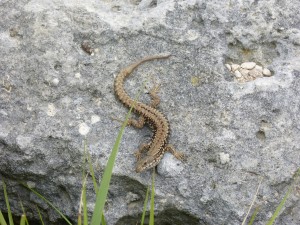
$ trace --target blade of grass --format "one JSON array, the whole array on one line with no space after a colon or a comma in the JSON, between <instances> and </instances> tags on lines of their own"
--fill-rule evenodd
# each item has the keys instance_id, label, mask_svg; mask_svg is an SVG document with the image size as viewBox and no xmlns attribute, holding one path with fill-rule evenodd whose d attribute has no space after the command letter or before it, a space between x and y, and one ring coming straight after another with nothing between
<instances>
[{"instance_id":1,"label":"blade of grass","mask_svg":"<svg viewBox=\"0 0 300 225\"><path fill-rule=\"evenodd\" d=\"M297 182L300 174L300 167L295 174L294 178L294 182L292 182L292 183L288 189L288 190L284 197L280 203L277 207L275 211L270 219L267 223L266 225L272 225L278 216L279 216L280 212L282 209L284 205L287 200L293 189L293 184Z\"/></svg>"},{"instance_id":2,"label":"blade of grass","mask_svg":"<svg viewBox=\"0 0 300 225\"><path fill-rule=\"evenodd\" d=\"M94 188L96 195L98 192L98 187L94 172L93 166L91 162L91 159L89 151L88 152L86 145L87 147L86 141L85 143L85 153L88 161L90 173L92 177Z\"/></svg>"},{"instance_id":3,"label":"blade of grass","mask_svg":"<svg viewBox=\"0 0 300 225\"><path fill-rule=\"evenodd\" d=\"M29 224L26 216L25 210L23 206L22 202L20 199L20 204L23 214L22 216L24 215L25 217L25 223L28 225ZM21 221L22 219L22 218L21 216ZM21 222L20 221L20 223L21 223Z\"/></svg>"},{"instance_id":4,"label":"blade of grass","mask_svg":"<svg viewBox=\"0 0 300 225\"><path fill-rule=\"evenodd\" d=\"M92 218L91 225L99 225L101 220L101 215L103 211L109 186L110 181L113 168L115 159L117 154L120 142L126 125L129 117L129 113L131 113L132 107L131 108L128 114L127 114L125 122L124 122L120 131L117 137L117 139L113 147L113 149L108 161L101 181L100 188L101 191L98 191L96 197L96 202Z\"/></svg>"},{"instance_id":5,"label":"blade of grass","mask_svg":"<svg viewBox=\"0 0 300 225\"><path fill-rule=\"evenodd\" d=\"M88 225L88 214L87 209L86 194L86 179L83 186L82 196L83 206L83 211L84 225Z\"/></svg>"},{"instance_id":6,"label":"blade of grass","mask_svg":"<svg viewBox=\"0 0 300 225\"><path fill-rule=\"evenodd\" d=\"M64 216L62 212L60 212L60 210L56 207L47 199L39 193L25 184L23 182L22 184L23 186L27 188L35 194L44 201L56 211L69 225L72 225L70 221Z\"/></svg>"},{"instance_id":7,"label":"blade of grass","mask_svg":"<svg viewBox=\"0 0 300 225\"><path fill-rule=\"evenodd\" d=\"M106 221L105 220L104 214L102 212L101 223L102 225L106 225Z\"/></svg>"},{"instance_id":8,"label":"blade of grass","mask_svg":"<svg viewBox=\"0 0 300 225\"><path fill-rule=\"evenodd\" d=\"M20 222L20 225L25 225L27 219L25 214L22 214Z\"/></svg>"},{"instance_id":9,"label":"blade of grass","mask_svg":"<svg viewBox=\"0 0 300 225\"><path fill-rule=\"evenodd\" d=\"M292 187L290 186L287 192L284 197L280 203L277 207L274 213L271 218L267 223L267 225L271 225L273 224L275 220L278 216L285 203L289 196L292 190Z\"/></svg>"},{"instance_id":10,"label":"blade of grass","mask_svg":"<svg viewBox=\"0 0 300 225\"><path fill-rule=\"evenodd\" d=\"M256 200L259 190L260 186L262 182L263 178L261 178L261 179L256 190L256 192L254 196L250 206L246 215L242 223L242 225L244 225L246 222L248 216L252 208L254 203Z\"/></svg>"},{"instance_id":11,"label":"blade of grass","mask_svg":"<svg viewBox=\"0 0 300 225\"><path fill-rule=\"evenodd\" d=\"M0 225L7 225L7 224L1 211L0 209Z\"/></svg>"},{"instance_id":12,"label":"blade of grass","mask_svg":"<svg viewBox=\"0 0 300 225\"><path fill-rule=\"evenodd\" d=\"M36 207L39 215L39 218L41 222L42 225L44 225L43 219L39 209L37 205Z\"/></svg>"},{"instance_id":13,"label":"blade of grass","mask_svg":"<svg viewBox=\"0 0 300 225\"><path fill-rule=\"evenodd\" d=\"M248 225L252 225L253 224L257 214L259 210L259 207L256 207L252 215L248 224Z\"/></svg>"},{"instance_id":14,"label":"blade of grass","mask_svg":"<svg viewBox=\"0 0 300 225\"><path fill-rule=\"evenodd\" d=\"M150 212L149 225L154 225L154 205L155 189L155 168L153 168L152 183L152 189L150 203Z\"/></svg>"},{"instance_id":15,"label":"blade of grass","mask_svg":"<svg viewBox=\"0 0 300 225\"><path fill-rule=\"evenodd\" d=\"M144 223L145 214L147 209L148 198L149 192L149 185L146 192L146 195L144 203L142 216L141 221L141 225L145 224Z\"/></svg>"},{"instance_id":16,"label":"blade of grass","mask_svg":"<svg viewBox=\"0 0 300 225\"><path fill-rule=\"evenodd\" d=\"M9 225L13 225L14 224L13 221L12 215L9 202L8 197L7 191L6 189L6 185L4 181L5 180L2 180L4 195L7 208L8 211Z\"/></svg>"},{"instance_id":17,"label":"blade of grass","mask_svg":"<svg viewBox=\"0 0 300 225\"><path fill-rule=\"evenodd\" d=\"M102 216L105 203L109 187L111 177L115 160L124 131L132 111L136 102L136 100L140 94L142 90L140 90L135 99L134 103L130 108L129 112L127 113L125 121L123 123L113 147L112 151L108 160L103 176L101 181L99 190L96 194L96 202L93 213L91 223L91 225L100 225L102 220Z\"/></svg>"}]
</instances>

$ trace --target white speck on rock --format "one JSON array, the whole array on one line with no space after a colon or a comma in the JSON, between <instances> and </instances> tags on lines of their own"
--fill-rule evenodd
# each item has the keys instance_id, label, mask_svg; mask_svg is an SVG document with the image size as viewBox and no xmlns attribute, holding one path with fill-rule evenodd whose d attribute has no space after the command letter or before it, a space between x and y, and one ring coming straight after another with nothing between
<instances>
[{"instance_id":1,"label":"white speck on rock","mask_svg":"<svg viewBox=\"0 0 300 225\"><path fill-rule=\"evenodd\" d=\"M90 129L90 127L85 123L81 123L79 126L79 133L84 136L89 133Z\"/></svg>"},{"instance_id":2,"label":"white speck on rock","mask_svg":"<svg viewBox=\"0 0 300 225\"><path fill-rule=\"evenodd\" d=\"M241 64L241 68L250 70L254 68L256 65L256 63L254 62L245 62Z\"/></svg>"},{"instance_id":3,"label":"white speck on rock","mask_svg":"<svg viewBox=\"0 0 300 225\"><path fill-rule=\"evenodd\" d=\"M47 115L52 117L56 115L55 114L57 113L57 110L54 104L53 103L49 103L51 104L48 104Z\"/></svg>"},{"instance_id":4,"label":"white speck on rock","mask_svg":"<svg viewBox=\"0 0 300 225\"><path fill-rule=\"evenodd\" d=\"M187 33L187 38L189 41L193 41L199 38L199 35L197 31L193 30L188 30Z\"/></svg>"},{"instance_id":5,"label":"white speck on rock","mask_svg":"<svg viewBox=\"0 0 300 225\"><path fill-rule=\"evenodd\" d=\"M76 73L75 76L75 78L79 79L80 77L81 79L81 74L80 73Z\"/></svg>"},{"instance_id":6,"label":"white speck on rock","mask_svg":"<svg viewBox=\"0 0 300 225\"><path fill-rule=\"evenodd\" d=\"M18 135L16 139L17 145L22 149L26 148L26 147L30 146L30 144L32 140L32 138L31 137L21 136L23 135Z\"/></svg>"},{"instance_id":7,"label":"white speck on rock","mask_svg":"<svg viewBox=\"0 0 300 225\"><path fill-rule=\"evenodd\" d=\"M59 81L59 79L57 78L55 78L52 80L52 84L56 86L58 85Z\"/></svg>"},{"instance_id":8,"label":"white speck on rock","mask_svg":"<svg viewBox=\"0 0 300 225\"><path fill-rule=\"evenodd\" d=\"M91 118L91 124L94 124L100 121L100 117L96 115L92 115Z\"/></svg>"},{"instance_id":9,"label":"white speck on rock","mask_svg":"<svg viewBox=\"0 0 300 225\"><path fill-rule=\"evenodd\" d=\"M229 163L230 159L230 157L228 153L221 152L219 155L221 163L222 164L224 164Z\"/></svg>"}]
</instances>

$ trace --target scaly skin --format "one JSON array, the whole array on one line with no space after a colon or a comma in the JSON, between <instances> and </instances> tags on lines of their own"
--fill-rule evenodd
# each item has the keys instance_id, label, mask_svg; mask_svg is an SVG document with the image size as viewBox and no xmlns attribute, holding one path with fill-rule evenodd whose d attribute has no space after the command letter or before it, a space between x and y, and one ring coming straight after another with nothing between
<instances>
[{"instance_id":1,"label":"scaly skin","mask_svg":"<svg viewBox=\"0 0 300 225\"><path fill-rule=\"evenodd\" d=\"M150 105L145 104L137 101L134 107L134 112L140 115L139 120L135 120L131 119L128 121L128 125L132 125L139 128L143 127L145 122L149 124L154 131L154 134L151 142L146 144L142 144L139 149L136 153L137 163L136 168L136 172L141 172L151 168L157 165L160 161L166 151L170 152L177 158L181 160L184 159L183 154L176 151L172 146L167 144L170 129L168 121L163 114L156 109L159 102L159 98L156 94L158 88L156 88L152 90L151 89L150 94L153 99ZM115 80L115 92L117 96L122 103L129 108L134 104L134 100L125 92L124 87L124 82L125 78L131 74L135 68L136 68L141 64L147 61L158 59L165 59L171 56L169 55L155 56L150 56L143 59L121 70L121 71L117 76ZM141 157L142 152L148 151L145 156Z\"/></svg>"}]
</instances>

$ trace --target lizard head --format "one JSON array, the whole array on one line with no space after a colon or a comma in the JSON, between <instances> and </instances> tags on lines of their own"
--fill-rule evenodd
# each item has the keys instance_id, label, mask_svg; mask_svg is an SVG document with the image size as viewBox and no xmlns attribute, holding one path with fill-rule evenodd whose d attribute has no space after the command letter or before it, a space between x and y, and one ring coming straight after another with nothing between
<instances>
[{"instance_id":1,"label":"lizard head","mask_svg":"<svg viewBox=\"0 0 300 225\"><path fill-rule=\"evenodd\" d=\"M137 162L136 168L136 172L139 173L151 168L157 165L159 161L160 160L156 160L153 156L146 155L148 156L146 156Z\"/></svg>"}]
</instances>

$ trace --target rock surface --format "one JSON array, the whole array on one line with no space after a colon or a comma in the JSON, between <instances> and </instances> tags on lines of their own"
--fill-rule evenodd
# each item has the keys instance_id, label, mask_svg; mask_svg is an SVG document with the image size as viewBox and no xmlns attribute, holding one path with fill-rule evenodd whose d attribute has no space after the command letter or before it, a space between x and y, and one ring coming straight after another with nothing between
<instances>
[{"instance_id":1,"label":"rock surface","mask_svg":"<svg viewBox=\"0 0 300 225\"><path fill-rule=\"evenodd\" d=\"M110 117L123 118L127 110L116 99L113 92L113 79L120 69L145 56L171 52L174 56L169 59L146 63L139 67L126 83L126 89L133 97L146 79L151 87L156 82L160 84L161 103L159 109L169 118L172 131L170 142L188 156L187 163L181 163L167 153L158 167L156 179L156 224L204 224L209 225L240 224L245 216L261 177L264 177L255 205L261 208L254 224L266 224L293 180L293 175L300 166L300 91L300 28L299 1L245 1L179 0L105 1L1 0L0 5L0 74L1 78L0 101L0 168L1 178L6 180L12 210L15 215L20 215L19 196L29 216L38 219L34 204L39 207L45 220L52 224L62 224L56 212L33 194L21 187L18 182L24 182L36 189L57 206L69 219L76 220L80 196L85 136L91 153L97 177L101 177L120 125ZM125 132L115 166L105 213L109 225L136 224L140 218L146 190L151 181L151 172L136 174L133 152L152 135L148 128L140 130L128 127ZM244 62L259 62L263 67L272 67L272 76L259 78L245 83L236 82L224 64L231 61L240 64ZM299 182L279 217L276 224L289 225L300 224ZM89 210L93 210L93 185L89 179L88 194ZM0 211L6 210L2 193L0 199ZM149 102L148 95L142 95L140 101Z\"/></svg>"}]
</instances>

